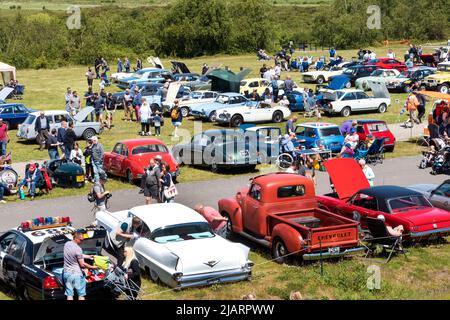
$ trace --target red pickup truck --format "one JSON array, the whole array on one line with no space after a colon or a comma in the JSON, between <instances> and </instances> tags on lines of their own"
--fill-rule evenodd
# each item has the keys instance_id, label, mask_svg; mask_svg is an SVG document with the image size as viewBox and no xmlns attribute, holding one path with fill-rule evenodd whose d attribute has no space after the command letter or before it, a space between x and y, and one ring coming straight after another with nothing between
<instances>
[{"instance_id":1,"label":"red pickup truck","mask_svg":"<svg viewBox=\"0 0 450 320\"><path fill-rule=\"evenodd\" d=\"M349 219L319 208L316 198L314 184L310 179L295 174L273 173L252 178L250 187L240 190L234 199L222 199L218 202L219 212L228 219L227 230L229 234L236 233L271 249L274 259L280 263L286 262L288 256L295 255L299 256L306 260L339 257L354 252L361 252L364 248L358 247L359 239L358 222Z\"/></svg>"}]
</instances>

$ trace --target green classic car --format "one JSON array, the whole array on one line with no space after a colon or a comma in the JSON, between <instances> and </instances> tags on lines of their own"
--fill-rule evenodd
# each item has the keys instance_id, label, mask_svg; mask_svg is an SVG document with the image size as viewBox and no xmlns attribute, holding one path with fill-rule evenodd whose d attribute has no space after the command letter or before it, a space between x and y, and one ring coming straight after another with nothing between
<instances>
[{"instance_id":1,"label":"green classic car","mask_svg":"<svg viewBox=\"0 0 450 320\"><path fill-rule=\"evenodd\" d=\"M84 187L85 183L85 174L84 170L82 166L69 160L63 159L59 159L57 160L52 160L44 164L45 167L53 183L60 187L67 188L80 188Z\"/></svg>"}]
</instances>

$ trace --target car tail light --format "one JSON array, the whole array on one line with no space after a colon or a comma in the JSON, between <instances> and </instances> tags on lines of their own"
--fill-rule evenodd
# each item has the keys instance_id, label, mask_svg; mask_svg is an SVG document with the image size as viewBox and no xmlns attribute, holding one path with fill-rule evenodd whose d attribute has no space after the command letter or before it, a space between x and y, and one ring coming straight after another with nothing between
<instances>
[{"instance_id":1,"label":"car tail light","mask_svg":"<svg viewBox=\"0 0 450 320\"><path fill-rule=\"evenodd\" d=\"M46 289L58 289L60 287L56 280L51 276L48 276L44 279L43 284L43 288Z\"/></svg>"}]
</instances>

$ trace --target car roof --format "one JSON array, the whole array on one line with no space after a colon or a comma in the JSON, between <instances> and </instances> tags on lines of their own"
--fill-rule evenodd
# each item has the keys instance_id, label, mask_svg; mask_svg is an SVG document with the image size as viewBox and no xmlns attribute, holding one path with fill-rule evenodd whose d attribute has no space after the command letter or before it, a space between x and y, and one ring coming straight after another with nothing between
<instances>
[{"instance_id":1,"label":"car roof","mask_svg":"<svg viewBox=\"0 0 450 320\"><path fill-rule=\"evenodd\" d=\"M9 103L1 104L0 102L0 108L6 108L6 107L19 105L24 106L22 103Z\"/></svg>"},{"instance_id":2,"label":"car roof","mask_svg":"<svg viewBox=\"0 0 450 320\"><path fill-rule=\"evenodd\" d=\"M317 128L334 127L340 127L337 125L332 123L318 122L305 122L307 123L303 123L297 124L297 128L299 126L313 128Z\"/></svg>"},{"instance_id":3,"label":"car roof","mask_svg":"<svg viewBox=\"0 0 450 320\"><path fill-rule=\"evenodd\" d=\"M267 80L263 78L247 78L242 80L243 81L254 81L259 80L257 81L263 80Z\"/></svg>"},{"instance_id":4,"label":"car roof","mask_svg":"<svg viewBox=\"0 0 450 320\"><path fill-rule=\"evenodd\" d=\"M281 130L281 128L273 126L253 126L255 127L250 127L245 129L245 131L256 131L260 129L277 129Z\"/></svg>"},{"instance_id":5,"label":"car roof","mask_svg":"<svg viewBox=\"0 0 450 320\"><path fill-rule=\"evenodd\" d=\"M150 144L160 144L165 145L161 140L152 138L145 138L141 139L137 138L135 139L129 139L118 141L118 143L121 143L129 147L133 147L138 146Z\"/></svg>"},{"instance_id":6,"label":"car roof","mask_svg":"<svg viewBox=\"0 0 450 320\"><path fill-rule=\"evenodd\" d=\"M218 95L223 95L232 97L235 96L242 96L242 94L233 92L224 92L226 93L221 93Z\"/></svg>"},{"instance_id":7,"label":"car roof","mask_svg":"<svg viewBox=\"0 0 450 320\"><path fill-rule=\"evenodd\" d=\"M378 68L378 66L376 65L371 65L373 64L367 65L357 64L359 65L354 65L347 68L350 69L354 69L366 67L374 67Z\"/></svg>"},{"instance_id":8,"label":"car roof","mask_svg":"<svg viewBox=\"0 0 450 320\"><path fill-rule=\"evenodd\" d=\"M46 116L47 115L68 115L68 112L65 110L43 110ZM41 111L31 112L30 114L35 116L39 116Z\"/></svg>"},{"instance_id":9,"label":"car roof","mask_svg":"<svg viewBox=\"0 0 450 320\"><path fill-rule=\"evenodd\" d=\"M129 210L130 213L141 219L149 228L152 231L160 228L169 226L195 222L206 222L206 220L198 213L192 209L181 204L175 203L161 203L159 204L152 204L151 206L147 205L135 207Z\"/></svg>"},{"instance_id":10,"label":"car roof","mask_svg":"<svg viewBox=\"0 0 450 320\"><path fill-rule=\"evenodd\" d=\"M390 199L407 196L415 195L419 196L422 195L421 193L404 187L389 185L384 185L382 186L376 186L360 190L359 192L369 196L374 197L378 199Z\"/></svg>"},{"instance_id":11,"label":"car roof","mask_svg":"<svg viewBox=\"0 0 450 320\"><path fill-rule=\"evenodd\" d=\"M69 230L73 231L76 229L73 227L69 226L66 226L62 227L51 227L46 229L32 230L23 232L19 227L12 230L15 231L24 236L28 239L34 244L38 244L43 242L46 239L54 235L54 232L57 230L63 231L64 230ZM53 234L51 234L47 231L51 230Z\"/></svg>"},{"instance_id":12,"label":"car roof","mask_svg":"<svg viewBox=\"0 0 450 320\"><path fill-rule=\"evenodd\" d=\"M357 119L356 121L359 123L363 124L366 123L385 123L387 122L383 120L371 119Z\"/></svg>"}]
</instances>

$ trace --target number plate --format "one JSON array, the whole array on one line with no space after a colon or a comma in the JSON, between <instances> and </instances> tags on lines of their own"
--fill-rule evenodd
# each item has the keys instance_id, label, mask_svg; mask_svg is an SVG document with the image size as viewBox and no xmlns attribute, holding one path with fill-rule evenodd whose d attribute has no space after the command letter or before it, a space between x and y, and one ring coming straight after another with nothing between
<instances>
[{"instance_id":1,"label":"number plate","mask_svg":"<svg viewBox=\"0 0 450 320\"><path fill-rule=\"evenodd\" d=\"M207 284L212 285L220 283L220 280L218 279L210 279L212 280L207 280Z\"/></svg>"},{"instance_id":2,"label":"number plate","mask_svg":"<svg viewBox=\"0 0 450 320\"><path fill-rule=\"evenodd\" d=\"M85 177L83 176L77 176L76 178L76 182L84 182Z\"/></svg>"},{"instance_id":3,"label":"number plate","mask_svg":"<svg viewBox=\"0 0 450 320\"><path fill-rule=\"evenodd\" d=\"M329 248L328 249L328 250L331 255L335 255L340 253L340 247L331 247Z\"/></svg>"}]
</instances>

